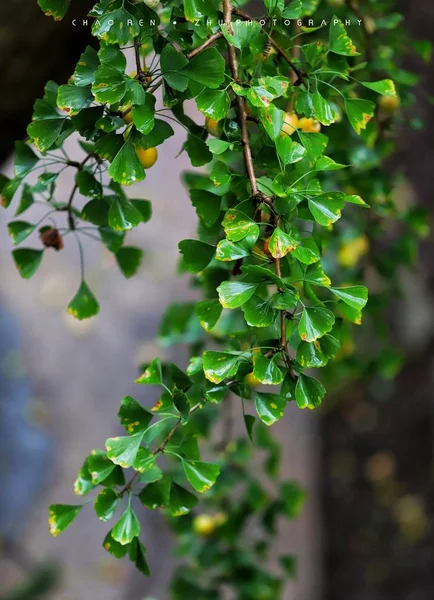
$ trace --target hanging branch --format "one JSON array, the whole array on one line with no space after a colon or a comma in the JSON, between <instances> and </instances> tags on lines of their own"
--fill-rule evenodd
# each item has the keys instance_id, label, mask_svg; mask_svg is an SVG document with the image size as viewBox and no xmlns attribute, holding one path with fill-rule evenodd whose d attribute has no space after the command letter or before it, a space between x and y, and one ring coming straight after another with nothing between
<instances>
[{"instance_id":1,"label":"hanging branch","mask_svg":"<svg viewBox=\"0 0 434 600\"><path fill-rule=\"evenodd\" d=\"M241 129L241 133L245 165L247 173L249 178L253 196L255 197L258 195L258 191L248 133L244 98L237 95L236 97L238 121ZM228 42L227 44L228 48L229 64L234 81L239 83L239 70L237 57L235 47ZM224 20L229 32L232 32L232 18L233 8L232 3L228 0L224 0L223 6L224 14Z\"/></svg>"}]
</instances>

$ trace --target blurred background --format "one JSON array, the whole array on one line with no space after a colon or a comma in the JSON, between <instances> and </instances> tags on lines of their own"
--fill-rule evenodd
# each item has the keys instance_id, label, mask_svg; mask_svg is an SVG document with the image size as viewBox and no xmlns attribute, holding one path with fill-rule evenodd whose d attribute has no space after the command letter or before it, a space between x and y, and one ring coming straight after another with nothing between
<instances>
[{"instance_id":1,"label":"blurred background","mask_svg":"<svg viewBox=\"0 0 434 600\"><path fill-rule=\"evenodd\" d=\"M184 141L184 130L176 128L176 135L165 143L164 152L143 183L136 186L133 195L153 201L153 221L131 234L131 241L146 251L140 274L126 283L111 255L90 239L85 247L88 281L103 300L98 318L80 323L64 312L79 280L78 248L69 242L61 254L50 253L31 283L21 280L12 262L6 224L11 215L0 211L0 600L51 598L58 600L166 600L167 569L172 563L170 535L158 513L143 514L143 529L152 575L149 580L134 572L127 561L115 561L100 546L107 527L95 519L92 511L84 511L71 529L54 541L47 532L47 505L56 502L75 503L72 484L85 456L119 430L116 416L121 397L129 393L146 402L147 392L133 386L138 364L159 355L174 357L173 353L157 347L155 340L162 311L169 302L193 297L186 276L176 277L179 240L194 236L196 219L179 174L190 166L186 155L177 156ZM434 596L434 492L433 483L434 411L434 268L432 238L422 244L418 269L402 274L404 287L413 290L390 307L397 345L407 354L405 366L396 378L365 389L359 383L334 400L321 415L303 414L292 405L275 430L285 444L285 477L299 480L307 491L307 502L302 518L281 530L278 543L285 552L298 554L299 568L298 581L288 585L285 600L431 600ZM34 0L11 0L0 5L0 70L4 92L0 96L0 171L11 174L13 142L24 137L35 100L49 78L61 83L68 79L85 45L92 42L89 29L71 26L72 17L83 18L93 1L73 0L71 17L60 24L44 17ZM434 94L434 70L418 61L403 66L425 76L425 92L416 88L417 102L414 111L426 124L421 130L403 126L398 133L398 149L389 168L399 167L408 179L403 194L432 211L432 174L434 170L434 113L427 97ZM433 39L434 5L423 0L400 3L409 29L419 39ZM53 590L46 595L26 591L23 586L31 580L35 591L52 582ZM64 173L59 190L67 194L71 187L70 173ZM76 141L68 140L68 154L80 156Z\"/></svg>"}]
</instances>

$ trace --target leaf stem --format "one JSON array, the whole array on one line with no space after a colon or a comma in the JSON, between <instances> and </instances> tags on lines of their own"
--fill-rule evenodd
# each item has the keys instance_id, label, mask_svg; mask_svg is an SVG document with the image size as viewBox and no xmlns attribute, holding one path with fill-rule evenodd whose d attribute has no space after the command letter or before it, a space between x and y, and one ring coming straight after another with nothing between
<instances>
[{"instance_id":1,"label":"leaf stem","mask_svg":"<svg viewBox=\"0 0 434 600\"><path fill-rule=\"evenodd\" d=\"M162 443L152 453L154 456L160 453L164 452L165 448L174 435L181 424L181 416L179 418ZM137 470L134 474L124 487L119 493L118 495L121 496L126 492L130 490L132 486L140 474ZM196 410L200 408L201 404L199 402L190 409L189 415L193 414Z\"/></svg>"}]
</instances>

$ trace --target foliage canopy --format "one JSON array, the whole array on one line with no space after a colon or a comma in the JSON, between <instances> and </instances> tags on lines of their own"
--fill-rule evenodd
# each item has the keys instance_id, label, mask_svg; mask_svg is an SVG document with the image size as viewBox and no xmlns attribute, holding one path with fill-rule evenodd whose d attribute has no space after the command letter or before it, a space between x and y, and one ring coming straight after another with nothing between
<instances>
[{"instance_id":1,"label":"foliage canopy","mask_svg":"<svg viewBox=\"0 0 434 600\"><path fill-rule=\"evenodd\" d=\"M8 225L16 265L23 278L35 276L46 251L62 249L66 235L76 239L81 256L81 277L67 310L78 319L94 317L100 304L86 281L82 235L98 236L127 278L137 273L144 253L127 243L127 232L151 220L151 201L127 195L126 187L147 178L140 153L161 146L175 133L170 122L176 121L187 132L183 149L196 169L183 175L198 221L197 239L180 240L180 272L189 272L202 297L198 302L171 304L164 316L159 336L163 344L189 343L192 353L186 370L157 358L143 367L136 383L159 389L155 406L145 407L129 396L123 398L118 415L126 435L107 439L104 450L94 449L84 461L73 488L79 497L92 496L97 517L111 525L102 545L116 558L128 556L145 575L149 574L137 511L139 506L164 510L178 535L177 552L186 559L171 583L172 598L219 599L224 586L233 586L241 600L274 600L282 594L284 577L294 577L295 557L280 556L281 577L263 568L280 516L297 517L305 496L297 484L279 478L280 447L267 428L282 418L289 402L304 410L319 407L326 393L324 382L334 386L381 366L378 357L387 349L387 330L378 331L389 296L397 290L394 275L399 265L413 262L418 237L427 233L422 212L412 208L399 211L392 199L393 178L380 167L393 150L393 126L400 119L398 107L411 104L416 77L398 66L402 53L410 44L390 1L264 0L261 18L253 19L242 10L246 2L187 0L144 1L100 0L90 12L97 45L85 49L68 84L47 83L43 99L36 100L27 142L16 142L14 179L1 178L2 206L15 204L15 218ZM369 327L377 328L377 348L357 358L353 337L369 298L364 282L373 268L377 275L375 293L367 308ZM231 403L242 410L247 434L233 441L229 429L217 444L212 427L231 413ZM79 516L84 504L50 506L50 532L57 536ZM389 244L379 254L372 251L390 218L398 220L404 229L399 244ZM75 169L75 184L67 200L56 196L57 177L66 168ZM66 17L70 0L37 0L43 11L58 20ZM252 468L253 443L265 452L264 470L271 487ZM78 139L84 157L78 162L70 159L63 145L72 135ZM40 222L25 221L37 202L49 210ZM193 100L202 117L196 121L184 113L184 103ZM255 540L245 534L252 519L260 525ZM429 58L430 46L421 42L415 46L423 59ZM136 73L127 74L127 55L135 56ZM209 460L204 460L198 440L207 439ZM200 494L207 515L195 515ZM39 244L27 246L29 237L39 235Z\"/></svg>"}]
</instances>

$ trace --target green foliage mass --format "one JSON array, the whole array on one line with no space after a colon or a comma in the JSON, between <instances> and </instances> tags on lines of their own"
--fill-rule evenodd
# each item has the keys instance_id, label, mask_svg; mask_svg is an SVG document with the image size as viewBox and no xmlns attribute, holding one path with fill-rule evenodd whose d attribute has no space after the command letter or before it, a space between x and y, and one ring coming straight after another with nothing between
<instances>
[{"instance_id":1,"label":"green foliage mass","mask_svg":"<svg viewBox=\"0 0 434 600\"><path fill-rule=\"evenodd\" d=\"M413 263L418 238L427 233L423 214L415 209L399 209L392 200L393 178L381 166L393 150L393 128L402 119L398 107L411 105L416 77L399 66L403 50L412 46L388 0L335 3L316 0L265 0L262 22L253 21L229 1L177 0L153 1L101 0L89 11L98 48L86 47L68 84L47 83L43 98L36 101L27 141L16 143L14 179L1 178L2 205L15 209L15 218L8 226L18 270L25 279L35 275L47 251L62 250L64 237L75 238L81 253L81 278L67 311L80 320L97 315L100 304L86 281L82 235L98 236L127 278L139 270L143 251L127 244L128 232L151 219L151 202L128 194L125 188L146 178L139 151L162 146L174 133L171 123L175 120L187 133L183 148L194 167L206 167L208 174L192 170L183 179L198 217L197 239L180 240L180 272L189 272L202 297L195 303L172 304L165 313L160 330L161 344L189 343L192 357L186 370L157 358L143 367L136 384L154 386L160 396L153 408L145 408L132 397L123 398L118 416L126 435L107 439L104 450L93 450L83 463L73 489L81 497L92 496L97 518L111 525L102 545L116 558L127 556L146 576L149 572L137 512L160 509L167 515L177 535L177 554L184 559L171 584L171 598L220 599L224 586L232 586L240 600L275 600L283 595L284 577L295 577L295 557L280 556L281 572L267 570L266 561L280 517L295 518L301 510L304 494L297 484L279 479L280 447L267 429L283 416L289 402L304 410L319 407L326 393L324 382L334 386L379 367L378 356L386 356L387 338L383 315L389 298L397 291L395 275L400 265ZM375 272L376 287L367 307L367 328L376 330L377 345L356 358L361 336L354 335L369 297L364 280ZM74 522L85 504L50 506L50 531L55 536ZM226 425L223 441L217 440L212 427L237 408L243 413L247 435L235 441ZM382 253L373 252L388 221L397 220L403 230L398 243L384 241ZM38 0L43 11L57 19L66 17L70 0ZM75 170L75 184L68 199L56 195L57 178L66 169ZM63 145L70 136L78 137L83 156L79 162L70 159ZM261 450L268 484L252 465L254 445ZM30 217L35 202L48 208L44 219L35 224ZM184 103L193 99L201 116L194 120L184 113ZM137 73L126 74L127 54L135 55ZM200 439L207 440L207 460L201 456ZM423 59L430 55L428 44L418 44ZM163 107L155 100L156 90L162 91ZM306 26L306 17L313 17L316 26ZM255 537L246 533L256 523ZM297 118L288 125L288 112Z\"/></svg>"}]
</instances>

